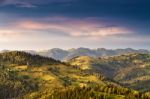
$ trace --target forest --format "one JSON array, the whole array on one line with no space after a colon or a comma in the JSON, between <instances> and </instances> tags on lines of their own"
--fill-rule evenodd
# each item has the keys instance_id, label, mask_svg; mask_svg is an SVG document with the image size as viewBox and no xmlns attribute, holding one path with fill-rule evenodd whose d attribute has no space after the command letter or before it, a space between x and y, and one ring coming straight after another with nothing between
<instances>
[{"instance_id":1,"label":"forest","mask_svg":"<svg viewBox=\"0 0 150 99\"><path fill-rule=\"evenodd\" d=\"M72 63L76 61L76 59L72 60L69 61L71 62L63 62L57 61L53 59L37 55L32 55L28 53L15 51L11 51L13 52L9 52L1 53L0 56L0 98L5 99L39 99L150 99L150 94L148 90L143 91L141 90L137 90L131 87L127 86L120 82L107 76L102 72L98 71L99 69L95 70L95 68L91 69L84 69L79 67L83 65L84 64L72 65ZM110 58L112 59L108 61L114 60L115 59ZM107 63L108 64L106 60L105 59L105 64ZM98 61L96 65L100 64ZM138 59L137 55L135 59ZM148 59L149 57L150 56L145 57ZM122 56L118 57L121 59ZM147 61L149 60L145 60L145 62Z\"/></svg>"}]
</instances>

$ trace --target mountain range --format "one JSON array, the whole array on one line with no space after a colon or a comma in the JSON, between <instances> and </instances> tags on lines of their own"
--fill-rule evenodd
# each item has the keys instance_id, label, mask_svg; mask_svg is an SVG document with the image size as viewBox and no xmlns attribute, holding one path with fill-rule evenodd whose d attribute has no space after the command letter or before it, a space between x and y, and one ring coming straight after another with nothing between
<instances>
[{"instance_id":1,"label":"mountain range","mask_svg":"<svg viewBox=\"0 0 150 99\"><path fill-rule=\"evenodd\" d=\"M113 56L125 54L132 53L150 53L150 51L142 49L136 50L130 48L124 49L114 49L116 50L101 48L96 49L82 48L76 48L78 49L73 48L68 50L65 50L57 48L53 48L53 49L42 51L37 52L33 51L28 51L33 54L37 53L37 54L42 56L51 57L57 60L66 61L78 56L87 56L96 57Z\"/></svg>"},{"instance_id":2,"label":"mountain range","mask_svg":"<svg viewBox=\"0 0 150 99\"><path fill-rule=\"evenodd\" d=\"M50 57L56 60L65 61L66 61L78 56L83 56L98 57L113 56L126 54L133 53L146 53L144 54L150 53L150 51L148 50L142 49L136 50L131 48L121 49L110 49L100 48L94 49L84 48L80 47L82 48L76 48L76 49L74 48L66 50L61 49L59 48L55 48L48 50L41 51L29 50L25 50L25 52L27 52L31 54L35 54L47 57ZM10 50L4 50L0 52L6 52Z\"/></svg>"}]
</instances>

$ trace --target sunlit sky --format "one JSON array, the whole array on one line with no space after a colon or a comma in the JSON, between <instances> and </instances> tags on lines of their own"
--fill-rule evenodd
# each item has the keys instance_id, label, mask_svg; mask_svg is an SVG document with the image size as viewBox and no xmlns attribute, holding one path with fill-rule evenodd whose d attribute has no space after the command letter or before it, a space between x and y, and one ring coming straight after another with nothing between
<instances>
[{"instance_id":1,"label":"sunlit sky","mask_svg":"<svg viewBox=\"0 0 150 99\"><path fill-rule=\"evenodd\" d=\"M81 47L96 48L107 48L111 49L122 48L148 49L150 49L150 0L0 0L0 50L6 49L11 50L41 50L53 48L62 48L64 49Z\"/></svg>"}]
</instances>

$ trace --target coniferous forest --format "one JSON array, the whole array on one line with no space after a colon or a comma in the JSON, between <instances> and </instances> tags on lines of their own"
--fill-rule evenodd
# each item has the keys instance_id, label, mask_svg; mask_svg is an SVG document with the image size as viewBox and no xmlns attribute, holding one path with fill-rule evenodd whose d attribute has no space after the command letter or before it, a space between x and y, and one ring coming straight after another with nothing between
<instances>
[{"instance_id":1,"label":"coniferous forest","mask_svg":"<svg viewBox=\"0 0 150 99\"><path fill-rule=\"evenodd\" d=\"M143 87L138 89L138 86L131 87L121 82L128 80L123 79L123 81L116 80L107 75L103 72L101 72L100 68L105 69L100 66L109 63L105 59L99 59L93 60L88 57L77 57L67 62L63 62L57 61L53 59L37 55L33 55L23 52L14 51L10 52L1 53L0 56L0 97L3 99L13 99L11 98L19 99L23 99L21 98L28 99L150 99L149 90L149 86L143 90L144 86L148 86L146 82L144 85L137 84ZM130 54L128 58L132 59L132 60L136 59L136 61L140 60L144 60L144 63L148 64L149 60L149 56L144 54L138 55L140 54ZM123 63L126 56L119 56L115 57L110 57L109 62L113 66L118 64L112 63L111 60L116 61L114 60L119 60L121 65L121 59ZM82 68L86 65L89 69ZM96 65L99 69L94 69ZM89 61L85 63L84 59ZM143 64L141 62L138 64ZM89 66L94 66L92 68ZM133 77L134 80L134 74Z\"/></svg>"}]
</instances>

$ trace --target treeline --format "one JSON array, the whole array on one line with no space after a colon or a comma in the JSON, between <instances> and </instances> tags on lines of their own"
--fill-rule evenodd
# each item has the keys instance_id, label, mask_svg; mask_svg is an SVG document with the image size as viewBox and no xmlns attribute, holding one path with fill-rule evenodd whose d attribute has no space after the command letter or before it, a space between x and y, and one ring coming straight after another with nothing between
<instances>
[{"instance_id":1,"label":"treeline","mask_svg":"<svg viewBox=\"0 0 150 99\"><path fill-rule=\"evenodd\" d=\"M37 55L32 55L28 53L24 52L16 51L11 51L13 52L9 52L1 53L0 56L0 65L12 64L25 65L34 66L38 66L46 64L48 65L60 63L60 61L57 61L51 58L44 57Z\"/></svg>"},{"instance_id":2,"label":"treeline","mask_svg":"<svg viewBox=\"0 0 150 99\"><path fill-rule=\"evenodd\" d=\"M119 88L112 85L108 85L110 86L97 86L93 88L94 87L77 87L73 89L69 89L64 91L56 91L51 95L47 98L52 99L148 99L150 98L146 95L139 92L135 91L125 88Z\"/></svg>"},{"instance_id":3,"label":"treeline","mask_svg":"<svg viewBox=\"0 0 150 99\"><path fill-rule=\"evenodd\" d=\"M23 76L19 75L16 71L11 71L7 68L8 69L2 69L0 66L0 99L9 99L11 98L22 99L24 95L33 91L39 90L38 89L38 82L36 80L32 79L31 78L27 76Z\"/></svg>"},{"instance_id":4,"label":"treeline","mask_svg":"<svg viewBox=\"0 0 150 99\"><path fill-rule=\"evenodd\" d=\"M48 89L47 89L37 92L29 94L28 94L23 98L28 99L150 99L150 96L146 95L148 94L138 92L138 91L127 89L129 88L118 87L113 85L101 86L97 85L99 86L82 87L72 87L64 89L53 89L53 91Z\"/></svg>"}]
</instances>

